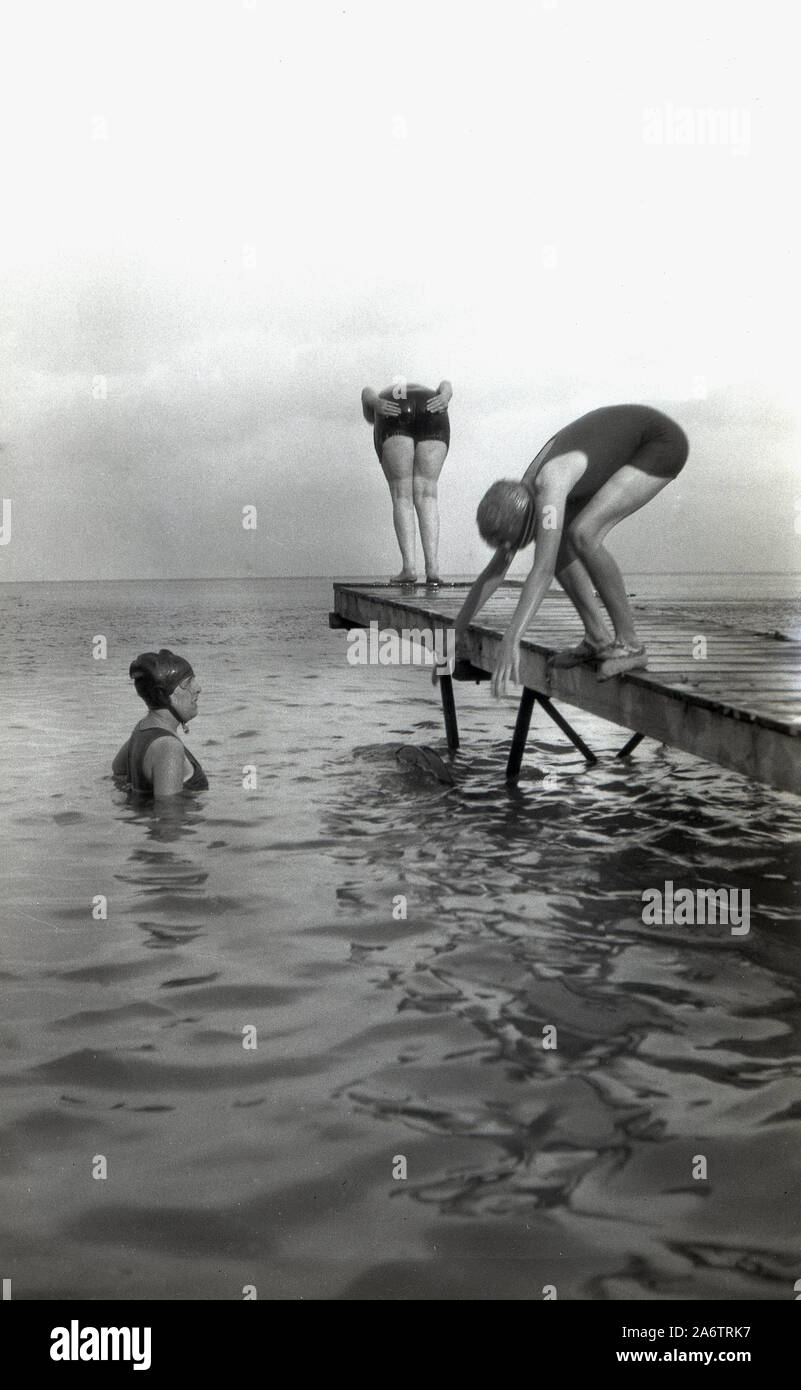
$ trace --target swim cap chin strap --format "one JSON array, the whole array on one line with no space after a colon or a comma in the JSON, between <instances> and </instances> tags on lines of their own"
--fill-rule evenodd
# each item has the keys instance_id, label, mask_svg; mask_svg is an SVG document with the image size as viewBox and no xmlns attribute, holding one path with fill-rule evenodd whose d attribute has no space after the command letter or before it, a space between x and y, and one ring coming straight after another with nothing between
<instances>
[{"instance_id":1,"label":"swim cap chin strap","mask_svg":"<svg viewBox=\"0 0 801 1390\"><path fill-rule=\"evenodd\" d=\"M185 734L189 732L189 728L188 723L184 722L183 717L179 715L170 701L166 707L169 711L176 719L182 728L182 729Z\"/></svg>"},{"instance_id":2,"label":"swim cap chin strap","mask_svg":"<svg viewBox=\"0 0 801 1390\"><path fill-rule=\"evenodd\" d=\"M174 717L185 733L188 733L188 725L176 709L172 703L171 696L162 685L158 685L154 688L163 697L163 703L156 708L166 709Z\"/></svg>"},{"instance_id":3,"label":"swim cap chin strap","mask_svg":"<svg viewBox=\"0 0 801 1390\"><path fill-rule=\"evenodd\" d=\"M178 721L182 728L182 729L185 734L189 732L189 725L177 711L173 705L170 698L167 705L168 709Z\"/></svg>"}]
</instances>

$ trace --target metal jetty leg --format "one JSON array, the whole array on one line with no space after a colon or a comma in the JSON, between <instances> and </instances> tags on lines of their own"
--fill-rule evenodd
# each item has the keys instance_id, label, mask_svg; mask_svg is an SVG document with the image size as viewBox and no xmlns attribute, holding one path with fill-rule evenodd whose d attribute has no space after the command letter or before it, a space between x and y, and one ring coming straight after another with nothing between
<instances>
[{"instance_id":1,"label":"metal jetty leg","mask_svg":"<svg viewBox=\"0 0 801 1390\"><path fill-rule=\"evenodd\" d=\"M516 781L519 774L529 729L532 712L536 696L535 692L528 687L524 687L522 694L506 770L506 781Z\"/></svg>"},{"instance_id":2,"label":"metal jetty leg","mask_svg":"<svg viewBox=\"0 0 801 1390\"><path fill-rule=\"evenodd\" d=\"M439 681L443 710L447 742L450 751L456 751L459 747L459 735L451 674L446 674L439 677Z\"/></svg>"},{"instance_id":3,"label":"metal jetty leg","mask_svg":"<svg viewBox=\"0 0 801 1390\"><path fill-rule=\"evenodd\" d=\"M569 723L553 705L548 697L536 692L536 698L552 719L588 761L592 763L596 762L597 758Z\"/></svg>"},{"instance_id":4,"label":"metal jetty leg","mask_svg":"<svg viewBox=\"0 0 801 1390\"><path fill-rule=\"evenodd\" d=\"M638 745L642 741L645 736L639 733L635 733L623 747L617 752L616 757L621 758L628 756Z\"/></svg>"}]
</instances>

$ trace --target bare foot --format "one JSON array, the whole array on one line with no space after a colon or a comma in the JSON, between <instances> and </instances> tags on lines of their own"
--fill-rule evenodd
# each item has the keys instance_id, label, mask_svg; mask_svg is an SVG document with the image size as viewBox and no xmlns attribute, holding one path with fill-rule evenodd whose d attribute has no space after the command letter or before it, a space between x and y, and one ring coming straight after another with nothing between
<instances>
[{"instance_id":1,"label":"bare foot","mask_svg":"<svg viewBox=\"0 0 801 1390\"><path fill-rule=\"evenodd\" d=\"M391 577L390 584L403 584L416 583L417 579L416 571L404 569L398 575Z\"/></svg>"},{"instance_id":2,"label":"bare foot","mask_svg":"<svg viewBox=\"0 0 801 1390\"><path fill-rule=\"evenodd\" d=\"M439 576L432 574L427 574L426 579L426 584L431 587L439 587L443 582Z\"/></svg>"}]
</instances>

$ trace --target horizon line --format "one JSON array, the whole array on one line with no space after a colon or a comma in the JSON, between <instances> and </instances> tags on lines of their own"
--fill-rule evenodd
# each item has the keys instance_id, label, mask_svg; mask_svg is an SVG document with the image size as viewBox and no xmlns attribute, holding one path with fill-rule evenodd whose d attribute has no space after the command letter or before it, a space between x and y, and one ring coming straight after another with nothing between
<instances>
[{"instance_id":1,"label":"horizon line","mask_svg":"<svg viewBox=\"0 0 801 1390\"><path fill-rule=\"evenodd\" d=\"M343 583L342 574L353 582L387 582L385 578L378 579L376 571L361 575L355 575L350 572L337 572L322 574L286 574L242 575L128 576L84 578L64 577L19 579L0 578L0 584L93 583L180 583L259 582L273 580L338 580ZM663 571L650 569L641 571L627 570L626 577L649 577L653 578L670 577L698 577L725 576L741 578L749 576L776 576L801 578L801 572L790 570L713 570Z\"/></svg>"}]
</instances>

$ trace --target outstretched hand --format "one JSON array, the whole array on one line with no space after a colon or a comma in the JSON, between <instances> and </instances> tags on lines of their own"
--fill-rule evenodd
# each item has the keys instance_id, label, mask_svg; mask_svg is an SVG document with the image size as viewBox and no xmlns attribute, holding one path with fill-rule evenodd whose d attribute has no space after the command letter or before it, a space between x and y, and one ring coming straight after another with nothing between
<instances>
[{"instance_id":1,"label":"outstretched hand","mask_svg":"<svg viewBox=\"0 0 801 1390\"><path fill-rule=\"evenodd\" d=\"M519 665L520 661L520 643L505 636L502 641L498 659L492 676L491 689L493 695L497 698L504 696L509 693L508 685L510 680L518 684L520 683Z\"/></svg>"}]
</instances>

